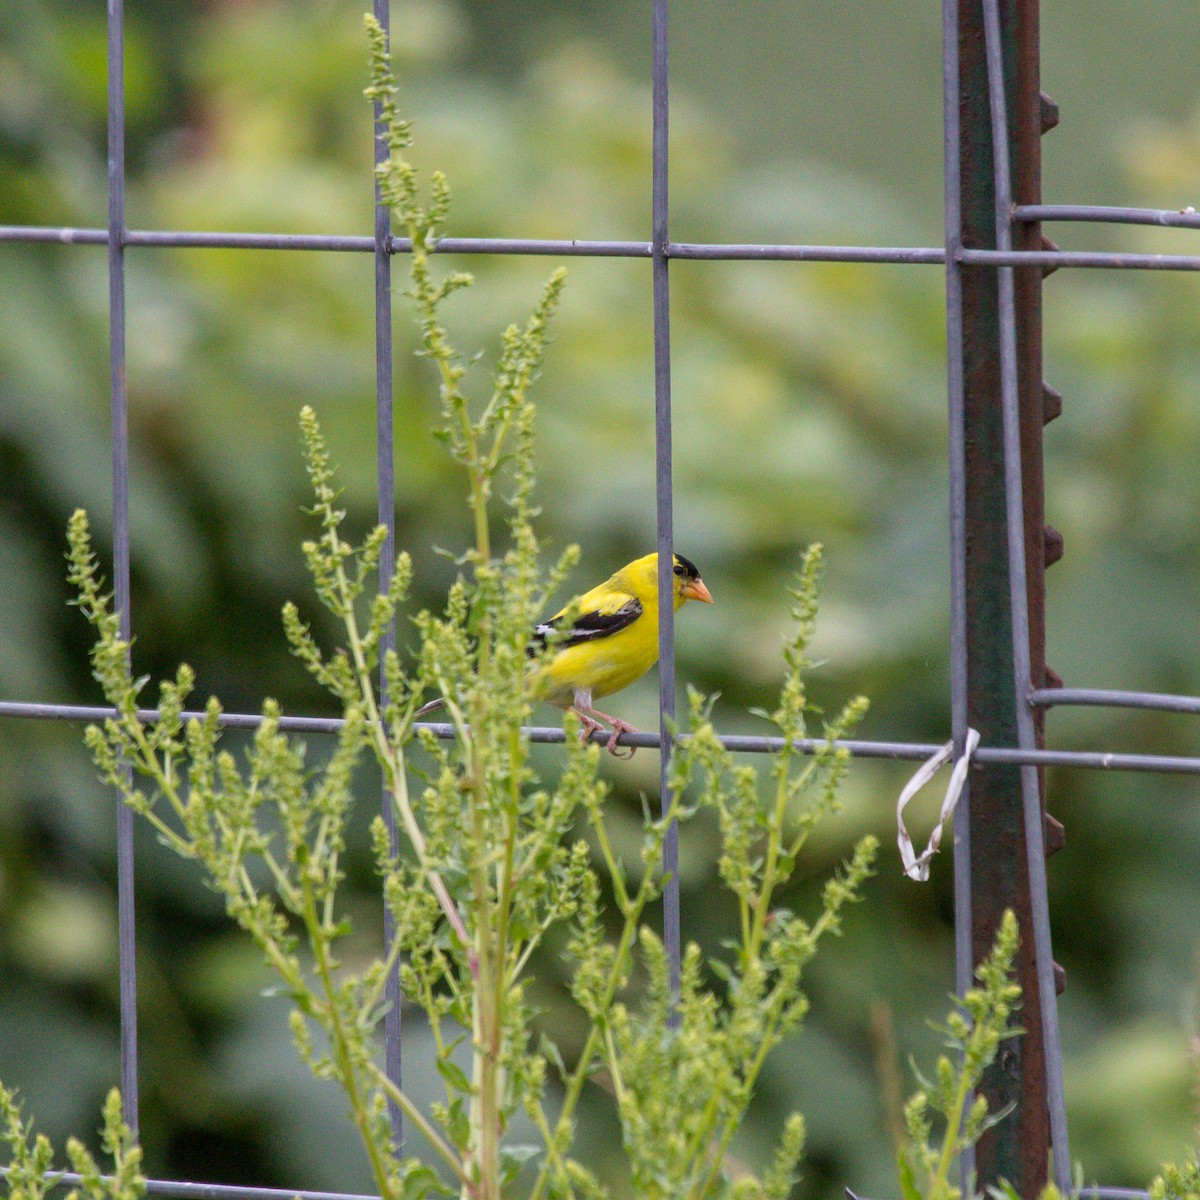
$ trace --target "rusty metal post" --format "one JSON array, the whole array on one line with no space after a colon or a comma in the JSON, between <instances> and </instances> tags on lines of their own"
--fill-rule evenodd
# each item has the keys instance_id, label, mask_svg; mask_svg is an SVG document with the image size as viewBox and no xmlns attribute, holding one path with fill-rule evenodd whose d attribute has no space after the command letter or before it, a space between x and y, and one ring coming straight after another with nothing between
<instances>
[{"instance_id":1,"label":"rusty metal post","mask_svg":"<svg viewBox=\"0 0 1200 1200\"><path fill-rule=\"evenodd\" d=\"M1017 705L1028 701L1014 686L1006 540L997 276L990 266L961 266L955 286L961 289L961 348L951 344L950 354L960 353L965 482L962 500L965 537L965 689L967 722L981 733L983 745L1015 745ZM1023 1197L1034 1198L1046 1183L1050 1134L1038 984L1031 931L1033 923L1025 849L1020 771L1015 766L977 766L971 775L969 799L970 947L976 963L989 950L1003 910L1014 909L1024 934L1018 964L1023 1000L1020 1019L1025 1035L1007 1042L982 1087L993 1111L1011 1104L1014 1112L980 1141L974 1161L981 1188L1007 1178ZM1048 411L1042 378L1041 270L1026 267L1015 272L1022 467L1032 686L1045 685L1044 571L1050 539L1044 530L1042 429ZM957 121L957 163L961 245L965 248L996 248L995 179L981 0L957 0ZM1045 127L1039 83L1038 0L1002 0L1000 5L1013 198L1020 204L1040 203L1040 139ZM1028 223L1014 229L1014 249L1040 249L1040 226ZM1042 719L1037 713L1037 744L1042 745Z\"/></svg>"}]
</instances>

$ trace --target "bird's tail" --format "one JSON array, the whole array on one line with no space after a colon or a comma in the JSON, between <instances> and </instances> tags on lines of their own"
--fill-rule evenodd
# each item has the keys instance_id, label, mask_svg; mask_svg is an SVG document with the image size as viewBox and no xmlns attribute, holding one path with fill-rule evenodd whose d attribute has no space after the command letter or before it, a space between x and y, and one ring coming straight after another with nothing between
<instances>
[{"instance_id":1,"label":"bird's tail","mask_svg":"<svg viewBox=\"0 0 1200 1200\"><path fill-rule=\"evenodd\" d=\"M442 709L446 702L444 697L438 697L422 706L415 714L415 718L420 718L432 712Z\"/></svg>"}]
</instances>

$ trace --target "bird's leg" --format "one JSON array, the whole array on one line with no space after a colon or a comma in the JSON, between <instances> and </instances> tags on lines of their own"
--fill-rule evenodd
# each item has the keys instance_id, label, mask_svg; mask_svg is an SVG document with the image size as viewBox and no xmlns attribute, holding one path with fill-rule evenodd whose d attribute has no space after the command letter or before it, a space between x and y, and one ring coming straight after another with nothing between
<instances>
[{"instance_id":1,"label":"bird's leg","mask_svg":"<svg viewBox=\"0 0 1200 1200\"><path fill-rule=\"evenodd\" d=\"M595 720L578 706L573 705L567 710L574 712L579 718L581 722L581 728L578 736L581 743L586 744L590 739L593 732L604 728L600 722Z\"/></svg>"},{"instance_id":2,"label":"bird's leg","mask_svg":"<svg viewBox=\"0 0 1200 1200\"><path fill-rule=\"evenodd\" d=\"M638 732L632 725L618 718L606 714L596 713L610 723L612 731L606 745L607 750L615 757L622 759L631 759L636 752L637 746L629 746L627 755L618 752L617 743L618 738L624 733Z\"/></svg>"},{"instance_id":3,"label":"bird's leg","mask_svg":"<svg viewBox=\"0 0 1200 1200\"><path fill-rule=\"evenodd\" d=\"M628 755L618 753L617 739L624 733L637 732L633 726L618 718L602 712L591 706L591 691L576 690L573 704L571 708L580 718L583 723L583 728L580 733L580 740L584 742L588 741L592 733L603 728L602 722L607 722L611 728L611 733L605 748L615 757L623 759L631 759L636 752L636 747L630 746Z\"/></svg>"}]
</instances>

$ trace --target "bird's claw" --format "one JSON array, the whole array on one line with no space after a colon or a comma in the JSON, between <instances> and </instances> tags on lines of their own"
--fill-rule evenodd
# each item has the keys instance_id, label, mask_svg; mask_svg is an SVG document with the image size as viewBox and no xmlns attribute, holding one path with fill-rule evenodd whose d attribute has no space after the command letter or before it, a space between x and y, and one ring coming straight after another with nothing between
<instances>
[{"instance_id":1,"label":"bird's claw","mask_svg":"<svg viewBox=\"0 0 1200 1200\"><path fill-rule=\"evenodd\" d=\"M637 750L635 746L627 747L629 754L620 753L617 744L618 738L625 733L637 732L633 726L617 718L612 717L607 714L597 713L611 725L610 735L605 745L608 752L618 759L627 760L632 758ZM579 719L581 724L578 736L579 742L586 745L597 731L605 731L605 724L576 707L571 709Z\"/></svg>"},{"instance_id":2,"label":"bird's claw","mask_svg":"<svg viewBox=\"0 0 1200 1200\"><path fill-rule=\"evenodd\" d=\"M575 710L580 720L580 727L578 735L579 742L586 745L590 740L593 733L604 728L600 723Z\"/></svg>"},{"instance_id":3,"label":"bird's claw","mask_svg":"<svg viewBox=\"0 0 1200 1200\"><path fill-rule=\"evenodd\" d=\"M637 746L628 746L628 754L619 753L618 739L623 733L637 732L634 727L627 723L618 719L613 719L611 733L606 745L608 752L618 759L627 760L631 759L636 752Z\"/></svg>"}]
</instances>

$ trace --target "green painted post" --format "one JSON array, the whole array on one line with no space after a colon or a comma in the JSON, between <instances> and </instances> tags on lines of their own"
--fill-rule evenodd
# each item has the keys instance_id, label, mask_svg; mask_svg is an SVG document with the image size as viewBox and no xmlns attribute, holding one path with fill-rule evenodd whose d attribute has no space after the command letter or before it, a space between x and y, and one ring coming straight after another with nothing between
<instances>
[{"instance_id":1,"label":"green painted post","mask_svg":"<svg viewBox=\"0 0 1200 1200\"><path fill-rule=\"evenodd\" d=\"M1008 591L996 273L990 266L963 267L963 372L965 396L968 714L985 745L1015 745L1017 738ZM1007 1042L983 1086L992 1110L1014 1104L1014 1112L983 1139L976 1152L980 1188L1007 1178L1027 1200L1037 1196L1047 1180L1049 1134L1038 988L1031 937L1025 936L1017 966L1024 993L1020 1019L1025 1035ZM969 809L972 880L972 943L976 962L989 950L1003 909L1013 907L1023 930L1032 929L1018 768L994 765L972 770ZM1041 270L1029 267L1015 272L1032 686L1046 685L1044 596L1047 537L1044 529L1042 431L1045 415L1041 336ZM963 246L994 249L996 212L981 0L959 0L960 166ZM1013 191L1016 203L1040 203L1040 142L1043 114L1039 83L1038 0L1001 0ZM1014 249L1038 249L1042 243L1039 225L1014 227ZM1041 715L1036 730L1042 743Z\"/></svg>"}]
</instances>

